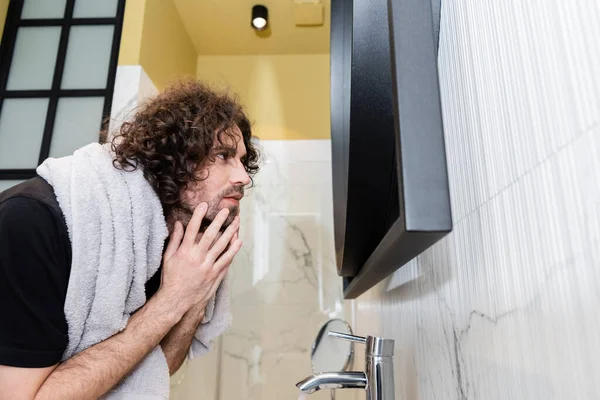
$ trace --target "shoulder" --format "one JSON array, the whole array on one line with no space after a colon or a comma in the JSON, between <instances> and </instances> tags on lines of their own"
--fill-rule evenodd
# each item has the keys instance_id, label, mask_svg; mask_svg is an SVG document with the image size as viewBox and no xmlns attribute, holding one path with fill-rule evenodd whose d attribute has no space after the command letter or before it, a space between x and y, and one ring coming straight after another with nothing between
<instances>
[{"instance_id":1,"label":"shoulder","mask_svg":"<svg viewBox=\"0 0 600 400\"><path fill-rule=\"evenodd\" d=\"M19 195L4 199L0 203L0 243L0 258L6 261L7 257L13 260L26 260L31 257L60 259L70 265L71 250L68 229L63 216L59 208L54 208L44 200L23 195Z\"/></svg>"},{"instance_id":2,"label":"shoulder","mask_svg":"<svg viewBox=\"0 0 600 400\"><path fill-rule=\"evenodd\" d=\"M46 204L44 201L27 196L23 196L17 195L0 202L0 226L9 229L18 229L34 227L39 227L45 225L56 225L59 215L56 210Z\"/></svg>"},{"instance_id":3,"label":"shoulder","mask_svg":"<svg viewBox=\"0 0 600 400\"><path fill-rule=\"evenodd\" d=\"M13 187L4 192L0 193L0 225L4 227L27 226L39 227L41 225L63 225L64 221L61 210L56 199L52 186L40 177L35 177Z\"/></svg>"}]
</instances>

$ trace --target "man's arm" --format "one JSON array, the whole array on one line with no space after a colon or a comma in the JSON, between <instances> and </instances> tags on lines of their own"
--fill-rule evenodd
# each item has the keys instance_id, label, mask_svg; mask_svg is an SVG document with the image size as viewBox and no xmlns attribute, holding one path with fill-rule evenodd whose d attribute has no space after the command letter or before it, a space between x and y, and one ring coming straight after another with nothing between
<instances>
[{"instance_id":1,"label":"man's arm","mask_svg":"<svg viewBox=\"0 0 600 400\"><path fill-rule=\"evenodd\" d=\"M182 316L177 313L174 303L176 299L163 292L158 292L140 311L133 315L124 331L112 337L89 348L61 364L50 374L38 391L34 399L96 399L110 390L150 352L179 320Z\"/></svg>"},{"instance_id":2,"label":"man's arm","mask_svg":"<svg viewBox=\"0 0 600 400\"><path fill-rule=\"evenodd\" d=\"M37 373L33 374L31 369L25 368L3 367L0 371L0 381L4 390L0 394L0 399L22 400L71 399L96 399L107 392L113 387L149 353L181 318L175 306L176 298L160 290L148 303L132 316L126 328L116 335L85 350L55 367L35 369ZM30 391L24 393L24 387Z\"/></svg>"},{"instance_id":3,"label":"man's arm","mask_svg":"<svg viewBox=\"0 0 600 400\"><path fill-rule=\"evenodd\" d=\"M197 305L188 311L183 317L169 332L160 343L162 349L168 363L170 375L172 375L179 370L187 355L195 333L203 318L205 309L203 305Z\"/></svg>"},{"instance_id":4,"label":"man's arm","mask_svg":"<svg viewBox=\"0 0 600 400\"><path fill-rule=\"evenodd\" d=\"M38 389L40 388L44 381L58 365L58 364L52 366L35 368L25 367L19 367L0 365L0 395L0 400L29 400L34 398Z\"/></svg>"}]
</instances>

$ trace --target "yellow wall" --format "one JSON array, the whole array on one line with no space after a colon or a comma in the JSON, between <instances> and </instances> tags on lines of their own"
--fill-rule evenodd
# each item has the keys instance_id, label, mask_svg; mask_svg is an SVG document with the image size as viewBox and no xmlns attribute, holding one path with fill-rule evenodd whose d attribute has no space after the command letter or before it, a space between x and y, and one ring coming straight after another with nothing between
<instances>
[{"instance_id":1,"label":"yellow wall","mask_svg":"<svg viewBox=\"0 0 600 400\"><path fill-rule=\"evenodd\" d=\"M140 63L160 91L178 76L194 76L196 69L196 60L197 56L194 46L185 29L174 5L171 0L147 0L144 16L144 23L140 54Z\"/></svg>"},{"instance_id":2,"label":"yellow wall","mask_svg":"<svg viewBox=\"0 0 600 400\"><path fill-rule=\"evenodd\" d=\"M183 25L172 0L127 0L119 59L119 65L141 65L160 91L178 76L194 76L196 72L196 51Z\"/></svg>"},{"instance_id":3,"label":"yellow wall","mask_svg":"<svg viewBox=\"0 0 600 400\"><path fill-rule=\"evenodd\" d=\"M126 0L125 12L122 31L118 63L120 65L138 65L139 63L143 29L146 0Z\"/></svg>"},{"instance_id":4,"label":"yellow wall","mask_svg":"<svg viewBox=\"0 0 600 400\"><path fill-rule=\"evenodd\" d=\"M330 129L329 54L316 54L314 55L259 55L199 56L197 63L197 77L216 86L229 88L240 97L245 106L250 118L254 123L254 133L261 139L330 139Z\"/></svg>"},{"instance_id":5,"label":"yellow wall","mask_svg":"<svg viewBox=\"0 0 600 400\"><path fill-rule=\"evenodd\" d=\"M0 0L0 34L1 36L4 28L4 27L8 9L9 4L10 0Z\"/></svg>"},{"instance_id":6,"label":"yellow wall","mask_svg":"<svg viewBox=\"0 0 600 400\"><path fill-rule=\"evenodd\" d=\"M330 139L329 54L297 55L255 55L197 56L193 45L171 0L128 0L126 4L125 17L118 65L141 65L160 91L178 76L194 75L215 85L229 88L240 96L254 125L254 133L262 139Z\"/></svg>"}]
</instances>

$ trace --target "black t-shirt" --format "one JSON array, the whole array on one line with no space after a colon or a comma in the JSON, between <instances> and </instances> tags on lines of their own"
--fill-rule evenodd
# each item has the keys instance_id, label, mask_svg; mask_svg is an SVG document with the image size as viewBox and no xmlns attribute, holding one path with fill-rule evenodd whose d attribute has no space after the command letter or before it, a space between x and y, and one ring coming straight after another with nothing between
<instances>
[{"instance_id":1,"label":"black t-shirt","mask_svg":"<svg viewBox=\"0 0 600 400\"><path fill-rule=\"evenodd\" d=\"M48 367L58 363L68 343L68 329L64 313L64 307L71 265L71 246L65 221L51 186L39 176L0 193L0 309L4 313L0 323L0 365L20 367ZM159 289L160 269L146 284L147 299Z\"/></svg>"}]
</instances>

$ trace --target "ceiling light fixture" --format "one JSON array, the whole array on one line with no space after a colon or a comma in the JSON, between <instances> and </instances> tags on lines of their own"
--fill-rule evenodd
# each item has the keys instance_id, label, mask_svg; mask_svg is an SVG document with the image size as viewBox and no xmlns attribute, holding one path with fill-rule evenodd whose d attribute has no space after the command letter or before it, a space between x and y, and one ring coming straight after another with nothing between
<instances>
[{"instance_id":1,"label":"ceiling light fixture","mask_svg":"<svg viewBox=\"0 0 600 400\"><path fill-rule=\"evenodd\" d=\"M268 10L265 6L261 5L254 5L252 9L252 13L251 26L255 29L259 31L266 29L268 22Z\"/></svg>"}]
</instances>

